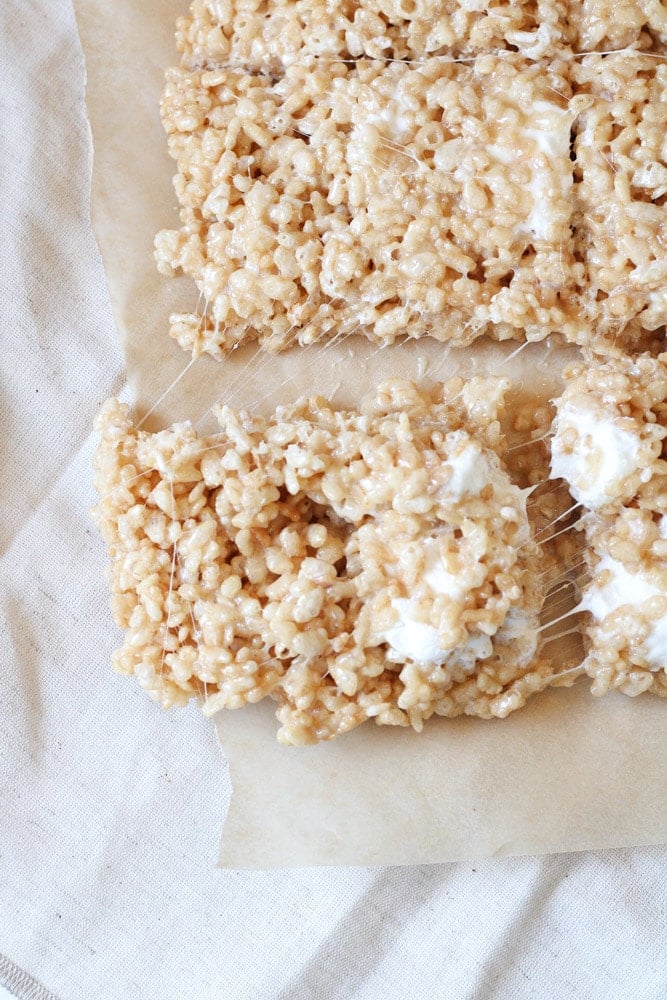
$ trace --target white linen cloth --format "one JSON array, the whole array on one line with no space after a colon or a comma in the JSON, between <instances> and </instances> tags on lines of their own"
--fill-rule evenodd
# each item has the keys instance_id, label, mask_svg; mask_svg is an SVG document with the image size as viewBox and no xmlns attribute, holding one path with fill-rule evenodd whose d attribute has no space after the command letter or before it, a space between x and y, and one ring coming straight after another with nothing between
<instances>
[{"instance_id":1,"label":"white linen cloth","mask_svg":"<svg viewBox=\"0 0 667 1000\"><path fill-rule=\"evenodd\" d=\"M427 1000L565 997L586 1000L658 1000L667 994L664 911L667 850L654 848L399 869L307 869L258 873L220 871L213 866L229 791L220 781L220 756L212 727L194 708L165 715L133 684L114 675L107 664L117 637L108 613L103 546L90 522L92 423L101 401L125 388L104 280L88 217L90 143L85 119L83 65L69 0L5 0L0 6L0 162L2 229L0 248L3 359L0 409L3 428L0 539L2 666L0 712L0 982L19 998L75 1000L369 1000L419 995Z\"/></svg>"}]
</instances>

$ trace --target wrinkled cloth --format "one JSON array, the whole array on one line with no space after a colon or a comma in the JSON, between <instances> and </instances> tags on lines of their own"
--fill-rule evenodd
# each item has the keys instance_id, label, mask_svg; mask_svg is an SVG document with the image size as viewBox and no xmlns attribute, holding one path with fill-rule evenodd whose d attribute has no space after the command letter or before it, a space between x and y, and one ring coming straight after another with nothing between
<instances>
[{"instance_id":1,"label":"wrinkled cloth","mask_svg":"<svg viewBox=\"0 0 667 1000\"><path fill-rule=\"evenodd\" d=\"M66 1000L183 1000L355 1000L420 995L428 1000L549 997L659 999L667 994L663 954L667 850L653 848L410 868L232 872L215 869L219 833L230 795L212 725L194 707L164 715L135 685L111 673L108 660L119 639L109 615L103 544L90 522L93 419L106 396L127 393L102 269L89 221L90 144L84 108L84 67L68 0L7 0L0 6L1 188L0 282L4 354L0 406L3 427L0 538L2 658L0 698L0 982L18 997Z\"/></svg>"}]
</instances>

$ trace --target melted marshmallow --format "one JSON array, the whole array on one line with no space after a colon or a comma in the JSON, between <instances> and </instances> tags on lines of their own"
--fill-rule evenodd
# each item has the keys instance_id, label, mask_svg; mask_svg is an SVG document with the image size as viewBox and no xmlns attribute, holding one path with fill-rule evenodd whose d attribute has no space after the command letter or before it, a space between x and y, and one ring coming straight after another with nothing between
<instances>
[{"instance_id":1,"label":"melted marshmallow","mask_svg":"<svg viewBox=\"0 0 667 1000\"><path fill-rule=\"evenodd\" d=\"M548 49L559 41L559 32L551 25L542 22L535 32L512 30L507 32L507 40L510 44L515 45L519 48L521 56L533 60L543 58Z\"/></svg>"},{"instance_id":2,"label":"melted marshmallow","mask_svg":"<svg viewBox=\"0 0 667 1000\"><path fill-rule=\"evenodd\" d=\"M410 659L418 663L431 663L441 665L448 662L469 671L473 669L476 662L491 655L493 650L491 639L483 635L472 636L458 647L443 647L436 627L417 619L418 602L411 598L393 598L391 605L397 616L397 622L379 635L380 641L386 642L397 659ZM489 485L515 499L515 503L502 509L512 514L517 510L520 527L517 537L517 544L523 544L529 532L525 515L526 492L513 487L505 473L482 449L480 445L461 432L453 432L448 438L452 453L446 462L450 474L441 489L446 498L454 502L461 502L465 497L477 496ZM432 601L442 595L459 602L472 589L480 585L484 577L484 570L467 564L464 575L449 571L441 557L438 535L431 535L423 540L424 566L421 581L427 591L421 598ZM508 631L504 641L514 638L508 614Z\"/></svg>"},{"instance_id":3,"label":"melted marshmallow","mask_svg":"<svg viewBox=\"0 0 667 1000\"><path fill-rule=\"evenodd\" d=\"M448 664L472 673L477 662L491 656L493 651L492 641L488 636L481 634L470 636L465 643L455 647L446 648L442 647L437 629L427 623L419 622L414 618L415 606L413 601L408 599L393 599L392 606L399 616L399 622L384 633L384 641L388 642L393 653L403 659L410 659L418 663L439 665Z\"/></svg>"},{"instance_id":4,"label":"melted marshmallow","mask_svg":"<svg viewBox=\"0 0 667 1000\"><path fill-rule=\"evenodd\" d=\"M654 623L645 641L646 661L651 670L667 669L667 617L663 617Z\"/></svg>"},{"instance_id":5,"label":"melted marshmallow","mask_svg":"<svg viewBox=\"0 0 667 1000\"><path fill-rule=\"evenodd\" d=\"M618 421L598 407L590 404L567 402L560 410L555 421L555 431L552 443L551 478L562 478L567 482L571 493L575 499L586 507L593 510L608 502L625 480L637 467L640 439L638 435L619 426ZM579 438L573 452L567 452L562 445L562 434L573 429Z\"/></svg>"},{"instance_id":6,"label":"melted marshmallow","mask_svg":"<svg viewBox=\"0 0 667 1000\"><path fill-rule=\"evenodd\" d=\"M424 581L435 595L443 594L456 600L464 596L468 588L462 584L459 576L448 571L445 567L439 551L437 538L431 537L424 542L425 558L425 566L423 576Z\"/></svg>"},{"instance_id":7,"label":"melted marshmallow","mask_svg":"<svg viewBox=\"0 0 667 1000\"><path fill-rule=\"evenodd\" d=\"M523 129L524 134L535 142L539 150L550 158L569 157L570 137L570 113L551 102L537 99L532 105L528 115L533 127L527 127Z\"/></svg>"},{"instance_id":8,"label":"melted marshmallow","mask_svg":"<svg viewBox=\"0 0 667 1000\"><path fill-rule=\"evenodd\" d=\"M496 638L499 642L506 643L519 638L531 639L527 644L530 648L528 659L532 656L538 644L539 634L539 624L534 613L530 614L520 607L510 607L502 625L496 634Z\"/></svg>"},{"instance_id":9,"label":"melted marshmallow","mask_svg":"<svg viewBox=\"0 0 667 1000\"><path fill-rule=\"evenodd\" d=\"M596 575L606 571L608 575L607 582L602 586L594 584L587 588L580 605L581 609L589 611L598 622L603 621L606 616L621 607L635 607L654 597L667 597L667 592L661 590L652 583L641 573L630 573L624 564L605 554L596 568ZM667 615L652 623L645 642L645 656L650 669L658 669L667 667Z\"/></svg>"},{"instance_id":10,"label":"melted marshmallow","mask_svg":"<svg viewBox=\"0 0 667 1000\"><path fill-rule=\"evenodd\" d=\"M414 128L413 121L414 116L405 113L410 110L399 99L392 101L377 114L369 116L368 120L379 128L382 133L392 140L400 142Z\"/></svg>"},{"instance_id":11,"label":"melted marshmallow","mask_svg":"<svg viewBox=\"0 0 667 1000\"><path fill-rule=\"evenodd\" d=\"M481 633L469 637L464 644L455 648L447 659L448 665L461 669L468 673L473 672L478 661L486 659L493 654L493 645L490 637Z\"/></svg>"},{"instance_id":12,"label":"melted marshmallow","mask_svg":"<svg viewBox=\"0 0 667 1000\"><path fill-rule=\"evenodd\" d=\"M503 494L507 498L505 505L501 510L501 515L516 521L518 525L516 540L517 546L526 543L531 535L526 515L526 504L530 489L522 490L512 484L507 476L493 458L486 454L477 443L467 440L459 451L454 453L448 460L449 477L441 488L441 495L450 502L459 502L468 497L478 496L486 486L492 486L496 495ZM459 432L454 432L449 439L454 439L459 436ZM441 592L448 592L441 587L433 587Z\"/></svg>"},{"instance_id":13,"label":"melted marshmallow","mask_svg":"<svg viewBox=\"0 0 667 1000\"><path fill-rule=\"evenodd\" d=\"M393 653L402 658L410 658L418 662L431 662L441 664L451 652L451 648L446 649L442 647L437 629L429 624L416 620L416 604L414 600L405 598L394 598L391 604L398 617L397 623L382 634L381 639L389 644ZM448 571L445 567L439 552L437 537L432 536L424 541L425 565L422 579L430 590L433 598L443 594L454 600L459 600L466 592L468 588L463 585L459 576Z\"/></svg>"},{"instance_id":14,"label":"melted marshmallow","mask_svg":"<svg viewBox=\"0 0 667 1000\"><path fill-rule=\"evenodd\" d=\"M454 501L460 501L466 496L477 496L487 485L510 485L505 482L506 478L500 469L493 466L489 460L488 456L484 454L480 445L472 441L466 441L462 448L448 459L447 464L450 471L449 477L443 488L443 492L448 499Z\"/></svg>"},{"instance_id":15,"label":"melted marshmallow","mask_svg":"<svg viewBox=\"0 0 667 1000\"><path fill-rule=\"evenodd\" d=\"M417 601L407 598L396 598L390 603L398 618L396 624L382 632L380 640L388 643L392 652L397 658L410 659L418 663L449 664L469 672L473 670L477 661L485 659L492 655L493 649L491 638L482 634L471 636L462 645L443 648L437 628L416 619ZM455 601L464 597L471 584L462 584L460 577L446 570L440 555L437 538L433 536L425 541L425 567L422 579L430 590L433 598L443 594ZM531 631L535 632L535 647L537 643L537 631L533 622L520 609L511 609L497 634L501 642L507 642Z\"/></svg>"},{"instance_id":16,"label":"melted marshmallow","mask_svg":"<svg viewBox=\"0 0 667 1000\"><path fill-rule=\"evenodd\" d=\"M558 221L554 203L568 196L572 181L572 173L569 167L570 126L571 118L569 112L548 101L536 100L525 113L531 124L519 129L520 135L519 144L525 149L535 148L539 157L530 156L530 179L527 190L530 194L532 206L526 220L515 227L515 235L528 234L541 241L549 239L551 227ZM506 166L519 162L516 143L511 146L493 144L488 147L489 154L496 160ZM543 157L548 160L548 168L544 166ZM567 160L567 169L563 169L563 162Z\"/></svg>"},{"instance_id":17,"label":"melted marshmallow","mask_svg":"<svg viewBox=\"0 0 667 1000\"><path fill-rule=\"evenodd\" d=\"M399 92L395 98L374 113L368 112L363 123L355 125L351 133L346 155L351 170L366 172L369 168L376 171L377 147L388 141L401 146L408 141L414 127L414 111L402 98Z\"/></svg>"},{"instance_id":18,"label":"melted marshmallow","mask_svg":"<svg viewBox=\"0 0 667 1000\"><path fill-rule=\"evenodd\" d=\"M385 631L381 637L383 641L387 642L395 655L403 659L412 659L417 662L442 664L450 651L443 650L437 629L429 624L415 620L415 602L409 599L397 598L390 603L398 615L398 623Z\"/></svg>"}]
</instances>

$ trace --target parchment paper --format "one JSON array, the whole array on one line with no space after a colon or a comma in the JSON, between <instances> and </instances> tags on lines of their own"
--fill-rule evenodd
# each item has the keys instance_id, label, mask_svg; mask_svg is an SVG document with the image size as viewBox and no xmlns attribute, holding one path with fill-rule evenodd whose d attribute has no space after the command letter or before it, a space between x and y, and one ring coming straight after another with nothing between
<instances>
[{"instance_id":1,"label":"parchment paper","mask_svg":"<svg viewBox=\"0 0 667 1000\"><path fill-rule=\"evenodd\" d=\"M276 723L269 703L219 715L215 721L230 767L234 792L221 840L220 863L227 867L279 867L310 864L393 864L433 862L502 854L536 853L660 843L667 839L666 704L649 695L632 701L619 695L593 700L584 681L572 688L547 692L504 721L432 720L421 734L366 725L343 738L315 748L285 748L275 742ZM74 0L87 66L87 98L94 145L93 222L102 256L137 413L149 430L190 418L206 430L209 407L219 398L264 412L295 396L317 392L350 406L390 373L430 380L461 371L467 374L499 371L547 397L557 388L560 369L571 354L551 345L532 345L508 361L516 345L476 345L472 351L451 351L426 340L383 351L352 339L337 347L298 349L274 358L258 354L254 347L239 349L222 365L205 357L192 364L167 335L169 311L191 309L198 300L189 280L159 277L151 254L155 232L177 222L171 178L173 171L157 112L164 68L176 61L172 27L188 0Z\"/></svg>"}]
</instances>

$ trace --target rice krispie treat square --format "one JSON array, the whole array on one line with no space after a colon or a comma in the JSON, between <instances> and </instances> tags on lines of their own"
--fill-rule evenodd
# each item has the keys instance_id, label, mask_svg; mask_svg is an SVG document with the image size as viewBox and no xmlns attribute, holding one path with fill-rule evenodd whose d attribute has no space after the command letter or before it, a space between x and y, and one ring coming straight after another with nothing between
<instances>
[{"instance_id":1,"label":"rice krispie treat square","mask_svg":"<svg viewBox=\"0 0 667 1000\"><path fill-rule=\"evenodd\" d=\"M597 512L619 511L622 506L631 504L667 513L667 464L662 458L667 429L667 353L655 358L646 354L634 359L616 358L596 365L578 364L565 371L566 384L563 393L557 400L551 447L552 476L566 481L573 497L585 510Z\"/></svg>"},{"instance_id":2,"label":"rice krispie treat square","mask_svg":"<svg viewBox=\"0 0 667 1000\"><path fill-rule=\"evenodd\" d=\"M178 170L175 185L181 208L181 228L158 233L155 256L163 274L182 271L195 279L206 305L205 312L172 316L170 333L185 349L219 355L250 338L275 351L288 344L359 332L382 344L426 334L464 344L485 333L498 338L537 339L553 333L601 354L639 353L652 345L667 319L667 256L665 252L666 12L657 0L514 3L461 0L369 0L360 4L198 0L177 30L182 67L168 73L162 116Z\"/></svg>"},{"instance_id":3,"label":"rice krispie treat square","mask_svg":"<svg viewBox=\"0 0 667 1000\"><path fill-rule=\"evenodd\" d=\"M573 98L564 64L536 65L508 53L505 57L483 56L466 66L435 58L419 66L378 62L291 65L280 80L228 70L193 72L170 70L162 108L171 153L178 163L176 188L181 206L182 228L157 235L156 256L164 274L180 270L194 278L207 304L207 316L176 316L172 333L185 348L217 354L249 337L276 351L288 344L359 332L382 344L427 333L440 340L467 343L486 331L499 338L540 339L557 330L577 342L588 338L586 323L574 294L584 278L584 266L575 259L572 232L572 171L569 130L588 97Z\"/></svg>"},{"instance_id":4,"label":"rice krispie treat square","mask_svg":"<svg viewBox=\"0 0 667 1000\"><path fill-rule=\"evenodd\" d=\"M365 0L361 3L350 0L278 0L270 5L260 0L194 0L189 15L178 21L177 40L183 67L191 70L229 66L279 75L289 65L309 58L355 60L368 57L383 60L421 60L432 56L465 57L505 50L518 50L528 59L539 59L553 52L567 31L566 0L500 0L492 3L487 0Z\"/></svg>"},{"instance_id":5,"label":"rice krispie treat square","mask_svg":"<svg viewBox=\"0 0 667 1000\"><path fill-rule=\"evenodd\" d=\"M166 707L200 695L208 714L271 696L277 701L282 741L302 744L333 737L371 718L380 724L421 726L432 714L504 717L557 678L558 671L541 652L539 617L547 583L527 508L528 492L513 483L500 457L505 447L500 425L507 384L499 379L455 379L430 391L418 391L412 383L388 382L362 411L337 410L321 399L302 400L265 421L223 407L217 412L222 432L202 439L188 423L153 435L134 428L126 407L110 401L101 413L102 440L95 459L100 502L95 514L109 546L114 613L127 634L114 662L123 673L131 674Z\"/></svg>"},{"instance_id":6,"label":"rice krispie treat square","mask_svg":"<svg viewBox=\"0 0 667 1000\"><path fill-rule=\"evenodd\" d=\"M664 53L667 42L667 13L661 0L536 0L395 0L341 0L277 0L269 5L263 0L194 0L187 15L178 20L176 37L183 67L190 70L233 67L255 72L282 73L287 65L309 58L355 60L366 58L389 60L421 60L434 56L461 58L504 51L518 51L525 59L555 59L569 52L603 52L628 48Z\"/></svg>"},{"instance_id":7,"label":"rice krispie treat square","mask_svg":"<svg viewBox=\"0 0 667 1000\"><path fill-rule=\"evenodd\" d=\"M657 357L621 358L591 367L577 366L568 373L569 380L557 407L552 446L552 475L566 479L573 496L585 510L579 526L585 535L587 576L579 609L588 613L588 650L583 666L594 680L593 693L603 694L612 687L632 695L648 690L667 695L667 461L664 454L667 437L667 353Z\"/></svg>"},{"instance_id":8,"label":"rice krispie treat square","mask_svg":"<svg viewBox=\"0 0 667 1000\"><path fill-rule=\"evenodd\" d=\"M637 351L643 332L657 330L667 322L667 212L664 205L667 188L667 63L648 56L632 52L588 57L571 65L576 92L581 96L589 94L593 101L579 114L574 144L576 213L574 217L576 254L586 267L582 289L582 310L590 320L592 346Z\"/></svg>"},{"instance_id":9,"label":"rice krispie treat square","mask_svg":"<svg viewBox=\"0 0 667 1000\"><path fill-rule=\"evenodd\" d=\"M593 679L592 692L598 696L615 689L633 697L647 690L667 698L667 515L640 508L626 507L617 516L593 520L587 527L587 559L591 580L583 587L581 606L591 616L587 630L588 650L583 666Z\"/></svg>"}]
</instances>

